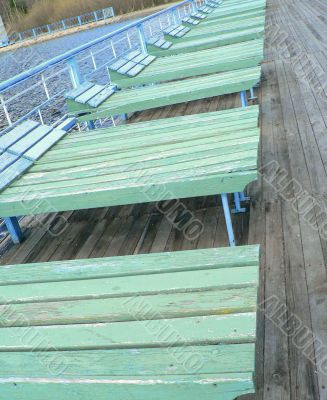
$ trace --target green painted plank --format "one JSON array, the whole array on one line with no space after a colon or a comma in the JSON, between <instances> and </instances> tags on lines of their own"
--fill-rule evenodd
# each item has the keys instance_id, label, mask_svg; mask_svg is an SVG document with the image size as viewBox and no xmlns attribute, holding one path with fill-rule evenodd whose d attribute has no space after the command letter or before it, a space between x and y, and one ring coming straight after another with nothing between
<instances>
[{"instance_id":1,"label":"green painted plank","mask_svg":"<svg viewBox=\"0 0 327 400\"><path fill-rule=\"evenodd\" d=\"M233 400L238 396L248 393L252 393L254 390L251 374L245 374L243 377L239 375L229 376L227 375L221 376L212 375L208 378L207 376L188 377L174 377L169 380L162 379L161 376L147 380L121 379L119 376L112 380L103 380L83 381L69 380L37 381L12 378L5 379L0 380L0 390L4 398L14 400L26 400L26 398L36 400L58 400L75 400L88 399L93 396L98 400L123 400L130 398L137 400L166 400L169 398L183 400L191 400L200 398L204 400L211 400L214 398L219 398L219 400Z\"/></svg>"},{"instance_id":2,"label":"green painted plank","mask_svg":"<svg viewBox=\"0 0 327 400\"><path fill-rule=\"evenodd\" d=\"M228 16L236 15L240 15L243 13L247 13L250 11L260 10L264 10L266 7L266 1L254 1L252 2L245 2L242 4L233 5L220 8L219 11L211 14L207 17L206 21L214 20L218 22L219 20L224 18Z\"/></svg>"},{"instance_id":3,"label":"green painted plank","mask_svg":"<svg viewBox=\"0 0 327 400\"><path fill-rule=\"evenodd\" d=\"M206 135L207 130L214 129L218 132L242 129L243 124L246 124L246 129L257 127L258 123L259 110L259 106L249 106L245 108L237 108L220 111L210 112L184 116L172 117L129 124L123 124L116 127L106 128L83 132L77 132L72 135L68 135L40 160L37 162L39 164L46 160L46 162L51 160L53 155L65 150L69 147L69 149L79 146L88 145L94 142L102 142L102 145L106 143L109 136L111 143L116 140L131 140L137 135L141 136L148 135L149 137L156 136L160 137L164 133L165 135L174 132L184 131L186 137L194 130L198 131L200 135Z\"/></svg>"},{"instance_id":4,"label":"green painted plank","mask_svg":"<svg viewBox=\"0 0 327 400\"><path fill-rule=\"evenodd\" d=\"M86 166L82 168L75 167L35 174L30 173L21 178L18 183L11 186L13 191L11 193L16 189L16 193L22 191L22 188L31 185L39 185L34 188L41 187L47 190L61 181L63 186L76 186L77 183L71 182L87 178L97 177L103 180L105 175L133 170L137 171L167 166L169 164L184 163L192 157L193 161L213 157L217 157L216 162L219 162L218 156L223 156L224 165L228 162L229 157L233 157L238 154L243 157L243 153L252 149L257 153L258 135L249 134L253 132L244 131L244 135L238 135L234 138L226 136L226 141L217 142L216 137L207 138L203 144L203 140L195 140L191 141L194 151L191 156L185 153L187 150L186 144L178 146L172 144L168 150L164 150L167 146L157 146L157 153L152 153L145 157L144 153L137 156L132 157L131 151L121 152L115 155L118 160L99 164L95 155L95 164L91 162Z\"/></svg>"},{"instance_id":5,"label":"green painted plank","mask_svg":"<svg viewBox=\"0 0 327 400\"><path fill-rule=\"evenodd\" d=\"M195 52L207 49L248 41L262 38L264 31L264 27L257 27L259 28L246 29L234 32L218 35L213 37L209 37L201 38L183 42L183 41L173 44L168 50L161 49L149 50L150 54L159 57L163 57L185 53Z\"/></svg>"},{"instance_id":6,"label":"green painted plank","mask_svg":"<svg viewBox=\"0 0 327 400\"><path fill-rule=\"evenodd\" d=\"M245 185L256 177L257 147L259 131L257 127L258 107L250 107L244 110L240 109L149 122L122 127L95 131L91 134L67 136L51 150L22 178L3 191L0 197L1 215L24 215L28 209L33 209L33 213L49 211L48 204L55 204L56 209L69 209L73 206L89 208L112 205L116 203L154 201L159 200L158 195L165 199L189 194L193 196L226 191L242 191ZM74 203L70 200L74 195ZM198 182L197 187L192 184ZM24 201L19 200L21 195Z\"/></svg>"},{"instance_id":7,"label":"green painted plank","mask_svg":"<svg viewBox=\"0 0 327 400\"><path fill-rule=\"evenodd\" d=\"M191 157L187 155L180 155L163 159L159 159L145 163L140 162L138 166L134 163L130 164L104 167L90 172L79 171L71 177L65 175L62 180L56 180L48 182L41 182L33 184L33 190L34 194L43 193L47 193L51 195L53 189L58 194L62 194L67 190L76 189L87 186L100 186L100 184L109 184L113 186L118 182L122 184L132 184L139 181L140 178L155 182L159 179L166 179L171 177L180 178L187 177L192 169L199 169L208 172L214 171L217 173L231 173L256 168L257 163L258 141L258 135L254 139L249 141L249 146L244 145L236 149L239 151L230 151L221 155L218 151L207 150L201 153L197 153ZM17 194L18 195L26 192L26 188L19 186L13 186L10 191L11 195Z\"/></svg>"},{"instance_id":8,"label":"green painted plank","mask_svg":"<svg viewBox=\"0 0 327 400\"><path fill-rule=\"evenodd\" d=\"M258 135L257 118L248 119L244 118L238 123L233 123L218 124L211 121L207 124L205 130L200 124L196 124L196 127L178 126L174 130L169 127L153 127L153 136L148 130L143 132L131 132L129 140L124 131L116 132L118 135L112 135L113 131L102 131L99 136L99 131L95 131L96 140L90 138L89 148L84 138L77 142L64 142L61 144L71 144L71 151L67 153L67 147L58 146L53 151L49 151L35 166L32 171L36 172L47 168L46 165L51 169L52 164L60 162L64 163L70 161L70 157L76 160L91 157L97 150L99 156L103 153L111 156L107 161L115 160L115 158L121 159L123 155L117 153L122 153L127 152L132 158L135 152L138 152L134 155L148 153L148 148L155 146L156 150L164 146L168 146L173 148L185 145L185 150L188 154L197 150L192 147L194 142L206 144L207 140L214 139L223 146L226 141L244 137L254 137ZM142 139L147 145L142 146ZM111 146L107 144L110 139ZM172 136L174 131L177 136Z\"/></svg>"},{"instance_id":9,"label":"green painted plank","mask_svg":"<svg viewBox=\"0 0 327 400\"><path fill-rule=\"evenodd\" d=\"M137 276L106 278L93 280L85 279L74 281L48 282L43 284L14 285L4 286L1 289L1 293L0 304L5 305L13 304L38 303L73 300L113 298L118 297L146 296L159 293L177 293L182 292L211 290L218 289L241 288L256 285L258 278L258 268L254 266L244 266L231 269L221 268L202 271L188 271L168 273L161 273L160 278L155 274L147 275L145 281L144 276Z\"/></svg>"},{"instance_id":10,"label":"green painted plank","mask_svg":"<svg viewBox=\"0 0 327 400\"><path fill-rule=\"evenodd\" d=\"M246 266L258 266L259 262L259 246L255 245L245 246L195 250L149 254L82 260L61 261L48 263L40 263L16 265L3 265L0 269L0 286L16 284L67 281L85 279L108 278L149 274L159 274L163 272L170 272L193 271L204 269L232 268Z\"/></svg>"},{"instance_id":11,"label":"green painted plank","mask_svg":"<svg viewBox=\"0 0 327 400\"><path fill-rule=\"evenodd\" d=\"M0 306L0 327L5 327L57 325L132 321L147 318L144 308L144 300L147 305L160 319L169 318L203 316L213 314L217 315L256 311L257 285L233 289L212 290L203 292L162 294L150 295L146 297L131 297L69 301L69 293L66 294L65 301L40 303L16 304L10 305L10 312L6 316L7 306ZM16 315L24 315L24 319L19 319Z\"/></svg>"},{"instance_id":12,"label":"green painted plank","mask_svg":"<svg viewBox=\"0 0 327 400\"><path fill-rule=\"evenodd\" d=\"M169 57L162 57L158 59L151 65L134 78L125 77L121 75L116 78L112 76L112 80L121 88L133 86L185 78L201 75L221 72L244 68L254 67L260 64L263 59L263 39L253 40L248 42L195 52L194 56L191 60L187 54L181 54Z\"/></svg>"},{"instance_id":13,"label":"green painted plank","mask_svg":"<svg viewBox=\"0 0 327 400\"><path fill-rule=\"evenodd\" d=\"M57 195L55 192L50 195L47 193L41 194L37 200L31 193L21 199L17 196L9 197L0 196L0 211L2 217L27 214L29 210L33 210L33 215L49 212L54 209L48 205L55 205L56 211L66 211L76 209L87 209L120 205L141 203L172 199L213 195L224 193L242 192L249 183L257 179L257 166L253 164L253 169L242 172L216 174L213 172L209 174L205 171L189 171L189 173L193 172L193 176L190 178L178 180L172 178L168 180L161 180L161 182L152 182L148 179L139 179L131 185L119 186L119 182L115 185L101 185L101 188L80 187L79 190L69 190L64 194Z\"/></svg>"},{"instance_id":14,"label":"green painted plank","mask_svg":"<svg viewBox=\"0 0 327 400\"><path fill-rule=\"evenodd\" d=\"M238 14L233 15L224 17L219 20L219 24L234 23L238 23L237 22L241 24L245 21L251 18L258 17L265 17L265 10L259 10L250 10L246 13ZM199 31L204 28L209 27L217 27L217 21L213 20L205 20L207 21L203 21L200 25L193 27L191 31L194 32ZM187 36L190 32L184 37L186 38Z\"/></svg>"},{"instance_id":15,"label":"green painted plank","mask_svg":"<svg viewBox=\"0 0 327 400\"><path fill-rule=\"evenodd\" d=\"M171 42L176 43L186 42L205 37L209 37L218 35L240 31L245 29L254 28L259 28L265 25L265 16L256 16L251 18L240 21L219 23L218 25L214 24L205 26L201 26L201 29L192 29L183 39L173 38L172 37Z\"/></svg>"},{"instance_id":16,"label":"green painted plank","mask_svg":"<svg viewBox=\"0 0 327 400\"><path fill-rule=\"evenodd\" d=\"M159 85L135 89L128 89L118 92L96 109L92 109L84 107L75 102L67 101L70 113L88 112L90 113L79 118L82 122L96 118L102 118L120 114L144 110L163 106L173 104L232 93L250 89L260 80L261 71L260 67L255 67L216 74L173 82L164 83Z\"/></svg>"},{"instance_id":17,"label":"green painted plank","mask_svg":"<svg viewBox=\"0 0 327 400\"><path fill-rule=\"evenodd\" d=\"M60 378L68 378L77 377L82 379L103 378L117 375L124 377L133 376L144 377L159 374L164 378L172 374L181 375L189 372L190 367L203 374L225 374L245 372L251 373L254 369L255 347L254 343L246 344L221 345L217 346L183 346L170 351L166 349L154 348L120 349L88 351L69 351L56 353L56 359L64 361L65 366L60 373ZM54 378L51 369L45 368L40 359L40 352L0 352L1 378L11 377ZM51 354L47 353L51 360Z\"/></svg>"},{"instance_id":18,"label":"green painted plank","mask_svg":"<svg viewBox=\"0 0 327 400\"><path fill-rule=\"evenodd\" d=\"M117 349L141 347L169 347L174 346L240 343L253 343L255 339L256 325L256 313L231 314L220 316L209 316L155 320L77 325L61 325L55 326L33 327L33 335L46 339L38 345L38 351L47 351L50 346L58 351L65 350ZM10 328L0 329L0 351L34 351L35 345L32 340L16 340L24 334L26 328Z\"/></svg>"}]
</instances>

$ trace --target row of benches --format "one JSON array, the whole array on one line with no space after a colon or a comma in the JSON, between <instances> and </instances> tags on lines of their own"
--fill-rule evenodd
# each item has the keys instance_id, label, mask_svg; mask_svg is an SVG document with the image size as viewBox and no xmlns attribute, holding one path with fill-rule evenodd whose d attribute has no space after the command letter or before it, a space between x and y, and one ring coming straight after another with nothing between
<instances>
[{"instance_id":1,"label":"row of benches","mask_svg":"<svg viewBox=\"0 0 327 400\"><path fill-rule=\"evenodd\" d=\"M259 82L263 48L262 38L264 1L212 0L199 11L204 17L191 16L199 21L180 39L159 38L149 42L149 52L163 52L155 56L132 50L110 65L112 82L106 86L85 82L67 94L68 107L73 119L54 129L27 121L1 138L1 156L18 157L1 170L0 215L5 218L16 242L23 239L15 216L137 203L216 194L221 195L231 247L223 248L96 259L7 266L0 268L0 361L0 394L7 399L89 400L93 396L100 400L123 399L164 400L168 397L184 400L199 398L229 400L254 391L254 380L257 288L259 279L259 246L235 247L228 193L234 194L236 212L240 211L243 189L257 177L258 122L259 106L247 106L246 92ZM86 132L66 134L73 120L86 121L240 91L243 108L124 125ZM261 34L250 39L244 28L247 23ZM25 159L30 163L23 169L15 168ZM217 33L206 36L213 25Z\"/></svg>"}]
</instances>

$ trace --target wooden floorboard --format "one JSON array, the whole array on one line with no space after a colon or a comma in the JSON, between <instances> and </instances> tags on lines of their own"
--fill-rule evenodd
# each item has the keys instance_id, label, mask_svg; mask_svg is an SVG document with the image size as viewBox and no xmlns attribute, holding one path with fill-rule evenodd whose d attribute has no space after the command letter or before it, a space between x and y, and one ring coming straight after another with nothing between
<instances>
[{"instance_id":1,"label":"wooden floorboard","mask_svg":"<svg viewBox=\"0 0 327 400\"><path fill-rule=\"evenodd\" d=\"M251 202L249 214L233 215L236 237L240 245L258 243L262 244L259 301L257 359L257 373L258 399L273 400L296 400L327 399L327 325L326 321L327 299L326 263L327 257L327 70L327 2L322 0L268 0L266 28L265 61L262 67L262 81L258 96L261 107L260 121L262 132L258 158L261 173L257 182L250 185ZM205 229L199 237L190 240L171 222L171 216L163 215L154 203L60 214L60 219L55 220L51 217L25 218L23 223L27 238L20 247L11 245L9 239L1 242L1 264L20 263L192 249L228 245L223 214L218 196L182 200L185 205L203 224ZM220 97L162 108L134 114L132 122L227 109L241 105L237 95ZM50 235L48 228L58 231L67 220L67 227L57 236ZM270 309L267 305L273 298L280 310ZM273 174L267 166L277 167L278 174Z\"/></svg>"}]
</instances>

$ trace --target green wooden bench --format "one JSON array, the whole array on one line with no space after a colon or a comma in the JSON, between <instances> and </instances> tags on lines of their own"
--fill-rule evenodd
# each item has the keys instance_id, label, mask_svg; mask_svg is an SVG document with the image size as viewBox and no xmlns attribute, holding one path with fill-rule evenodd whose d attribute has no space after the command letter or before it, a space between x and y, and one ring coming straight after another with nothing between
<instances>
[{"instance_id":1,"label":"green wooden bench","mask_svg":"<svg viewBox=\"0 0 327 400\"><path fill-rule=\"evenodd\" d=\"M67 135L38 160L34 164L22 177L13 181L0 192L0 217L12 217L24 215L34 215L56 211L64 211L149 202L182 198L221 194L223 203L229 237L231 245L236 245L232 228L227 193L243 192L247 184L257 179L257 153L259 137L258 118L259 110L257 106L139 123Z\"/></svg>"},{"instance_id":2,"label":"green wooden bench","mask_svg":"<svg viewBox=\"0 0 327 400\"><path fill-rule=\"evenodd\" d=\"M196 52L191 59L188 54L182 54L169 57L162 57L155 60L147 68L143 69L135 76L130 76L129 71L123 74L109 68L111 80L120 88L124 88L128 87L181 79L202 75L238 69L258 66L263 61L263 39L260 39L247 42Z\"/></svg>"},{"instance_id":3,"label":"green wooden bench","mask_svg":"<svg viewBox=\"0 0 327 400\"><path fill-rule=\"evenodd\" d=\"M264 30L264 26L240 30L235 32L231 32L207 37L202 37L184 41L182 40L177 43L175 43L167 49L156 48L148 47L149 54L159 57L174 55L184 53L188 53L217 47L221 46L225 46L231 44L238 43L260 38L263 36ZM169 35L165 35L165 39L169 41L170 39Z\"/></svg>"},{"instance_id":4,"label":"green wooden bench","mask_svg":"<svg viewBox=\"0 0 327 400\"><path fill-rule=\"evenodd\" d=\"M118 91L108 99L104 101L97 107L91 107L88 100L85 104L67 98L68 111L72 116L79 116L79 121L87 121L149 109L168 105L181 103L195 100L248 90L253 87L260 81L261 71L260 67L249 68L225 72L181 80L164 83L159 85L130 89L125 89Z\"/></svg>"},{"instance_id":5,"label":"green wooden bench","mask_svg":"<svg viewBox=\"0 0 327 400\"><path fill-rule=\"evenodd\" d=\"M240 16L249 12L260 10L265 10L266 6L266 0L250 0L252 1L237 2L233 3L225 2L211 14L208 15L204 23L214 20L218 22L221 19L231 16L236 15Z\"/></svg>"},{"instance_id":6,"label":"green wooden bench","mask_svg":"<svg viewBox=\"0 0 327 400\"><path fill-rule=\"evenodd\" d=\"M193 29L189 32L182 38L169 38L170 43L179 43L183 42L192 41L196 39L207 38L219 35L241 31L248 29L259 28L264 27L265 23L265 16L257 16L256 17L250 18L243 21L229 22L220 23L217 25L202 26L201 29ZM167 48L171 47L171 45Z\"/></svg>"},{"instance_id":7,"label":"green wooden bench","mask_svg":"<svg viewBox=\"0 0 327 400\"><path fill-rule=\"evenodd\" d=\"M0 269L1 298L0 337L0 398L11 400L88 400L92 398L103 400L131 399L136 400L165 400L169 398L180 400L205 399L232 400L241 395L254 392L257 293L259 269L259 246L212 249L95 259L6 266Z\"/></svg>"},{"instance_id":8,"label":"green wooden bench","mask_svg":"<svg viewBox=\"0 0 327 400\"><path fill-rule=\"evenodd\" d=\"M238 14L223 17L218 23L214 20L209 20L203 21L200 25L192 27L192 32L201 31L201 30L211 26L212 28L216 28L217 26L221 24L234 23L241 23L247 20L254 18L261 17L265 16L265 10L263 9L258 9L260 10L249 11L238 15Z\"/></svg>"}]
</instances>

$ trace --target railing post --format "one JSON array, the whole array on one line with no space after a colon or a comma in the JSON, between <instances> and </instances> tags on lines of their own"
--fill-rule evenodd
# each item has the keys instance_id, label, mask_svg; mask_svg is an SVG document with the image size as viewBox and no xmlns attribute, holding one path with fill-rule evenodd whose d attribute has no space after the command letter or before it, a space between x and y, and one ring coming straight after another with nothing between
<instances>
[{"instance_id":1,"label":"railing post","mask_svg":"<svg viewBox=\"0 0 327 400\"><path fill-rule=\"evenodd\" d=\"M21 243L23 239L23 234L20 227L17 217L7 217L9 218L4 218L4 221L6 225L8 231L14 243L17 244Z\"/></svg>"},{"instance_id":2,"label":"railing post","mask_svg":"<svg viewBox=\"0 0 327 400\"><path fill-rule=\"evenodd\" d=\"M48 32L50 35L51 31L51 28L49 24L47 26Z\"/></svg>"},{"instance_id":3,"label":"railing post","mask_svg":"<svg viewBox=\"0 0 327 400\"><path fill-rule=\"evenodd\" d=\"M172 11L173 15L174 24L177 25L179 24L179 15L177 11L177 9L175 9Z\"/></svg>"},{"instance_id":4,"label":"railing post","mask_svg":"<svg viewBox=\"0 0 327 400\"><path fill-rule=\"evenodd\" d=\"M142 53L147 54L149 54L148 53L145 36L144 29L142 24L138 24L137 27L138 34L141 46L141 49Z\"/></svg>"},{"instance_id":5,"label":"railing post","mask_svg":"<svg viewBox=\"0 0 327 400\"><path fill-rule=\"evenodd\" d=\"M75 57L73 57L66 61L68 63L71 80L74 88L76 88L84 82L84 80L79 67L77 61ZM95 122L92 120L87 122L87 125L90 130L95 129Z\"/></svg>"},{"instance_id":6,"label":"railing post","mask_svg":"<svg viewBox=\"0 0 327 400\"><path fill-rule=\"evenodd\" d=\"M77 17L78 21L78 25L81 26L82 24L81 17L79 16Z\"/></svg>"},{"instance_id":7,"label":"railing post","mask_svg":"<svg viewBox=\"0 0 327 400\"><path fill-rule=\"evenodd\" d=\"M94 13L95 21L98 22L98 17L96 11L94 11Z\"/></svg>"},{"instance_id":8,"label":"railing post","mask_svg":"<svg viewBox=\"0 0 327 400\"><path fill-rule=\"evenodd\" d=\"M192 0L193 11L196 12L197 10L197 0Z\"/></svg>"},{"instance_id":9,"label":"railing post","mask_svg":"<svg viewBox=\"0 0 327 400\"><path fill-rule=\"evenodd\" d=\"M76 88L83 83L84 79L83 78L79 67L77 61L75 57L73 57L69 59L68 58L67 63L69 67L70 78L74 88Z\"/></svg>"},{"instance_id":10,"label":"railing post","mask_svg":"<svg viewBox=\"0 0 327 400\"><path fill-rule=\"evenodd\" d=\"M35 30L33 27L32 32L34 37L38 36L37 35Z\"/></svg>"}]
</instances>

